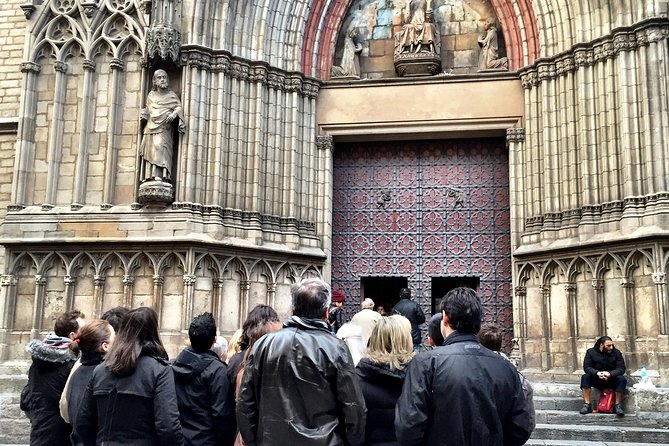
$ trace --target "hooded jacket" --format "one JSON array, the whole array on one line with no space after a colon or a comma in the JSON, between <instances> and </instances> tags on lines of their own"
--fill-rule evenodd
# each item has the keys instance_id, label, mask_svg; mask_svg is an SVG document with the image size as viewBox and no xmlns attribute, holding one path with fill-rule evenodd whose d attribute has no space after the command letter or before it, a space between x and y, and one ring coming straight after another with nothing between
<instances>
[{"instance_id":1,"label":"hooded jacket","mask_svg":"<svg viewBox=\"0 0 669 446\"><path fill-rule=\"evenodd\" d=\"M447 337L443 346L416 355L409 364L403 389L396 408L395 425L398 443L404 446L432 445L453 446L519 446L525 444L531 434L530 415L526 406L524 393L515 367L508 361L480 345L473 334L463 334L456 332Z\"/></svg>"},{"instance_id":2,"label":"hooded jacket","mask_svg":"<svg viewBox=\"0 0 669 446\"><path fill-rule=\"evenodd\" d=\"M100 445L111 446L131 445L136 446L180 446L184 444L180 424L175 390L173 373L167 362L145 348L141 353L137 361L135 370L128 376L116 375L109 371L105 363L98 365L94 370L85 392L77 419L73 426L76 434L86 446Z\"/></svg>"},{"instance_id":3,"label":"hooded jacket","mask_svg":"<svg viewBox=\"0 0 669 446\"><path fill-rule=\"evenodd\" d=\"M33 361L28 373L28 383L21 394L21 409L26 412L31 422L30 446L70 446L71 427L60 416L59 402L63 389L76 358L69 348L71 339L50 334L42 341L35 339L28 344L26 350L31 356Z\"/></svg>"},{"instance_id":4,"label":"hooded jacket","mask_svg":"<svg viewBox=\"0 0 669 446\"><path fill-rule=\"evenodd\" d=\"M265 446L278 445L320 446L361 445L364 439L365 413L365 403L354 369L350 353L344 343L331 334L325 321L293 317L285 322L283 329L266 335L256 342L248 358L237 402L237 420L240 432L248 446L261 445Z\"/></svg>"},{"instance_id":5,"label":"hooded jacket","mask_svg":"<svg viewBox=\"0 0 669 446\"><path fill-rule=\"evenodd\" d=\"M212 351L196 352L192 347L188 347L179 354L173 365L176 392L182 430L186 445L217 446L229 445L233 444L236 428L234 406L234 395L228 379L226 366Z\"/></svg>"},{"instance_id":6,"label":"hooded jacket","mask_svg":"<svg viewBox=\"0 0 669 446\"><path fill-rule=\"evenodd\" d=\"M355 369L360 380L367 410L367 422L365 430L365 446L393 446L398 444L394 429L395 407L402 390L405 376L405 370L391 370L387 364L376 363L367 358L362 358Z\"/></svg>"}]
</instances>

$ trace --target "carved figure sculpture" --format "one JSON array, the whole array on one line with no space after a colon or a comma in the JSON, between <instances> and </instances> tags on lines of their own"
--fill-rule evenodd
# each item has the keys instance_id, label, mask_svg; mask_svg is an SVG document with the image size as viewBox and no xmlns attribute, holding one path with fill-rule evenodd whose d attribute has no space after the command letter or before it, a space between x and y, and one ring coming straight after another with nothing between
<instances>
[{"instance_id":1,"label":"carved figure sculpture","mask_svg":"<svg viewBox=\"0 0 669 446\"><path fill-rule=\"evenodd\" d=\"M360 70L359 55L363 48L361 44L355 42L355 36L356 34L354 29L351 29L347 35L344 42L344 46L342 54L341 65L332 67L331 74L333 78L340 77L349 77L360 78Z\"/></svg>"},{"instance_id":2,"label":"carved figure sculpture","mask_svg":"<svg viewBox=\"0 0 669 446\"><path fill-rule=\"evenodd\" d=\"M508 70L508 59L505 57L499 57L498 38L498 31L495 25L495 20L493 17L489 17L485 23L486 35L478 39L479 46L481 47L480 69L504 69Z\"/></svg>"},{"instance_id":3,"label":"carved figure sculpture","mask_svg":"<svg viewBox=\"0 0 669 446\"><path fill-rule=\"evenodd\" d=\"M412 0L408 2L404 11L402 11L403 21L402 30L395 35L395 54L406 53L430 52L434 53L438 52L439 38L438 33L435 26L432 22L432 11L427 0Z\"/></svg>"},{"instance_id":4,"label":"carved figure sculpture","mask_svg":"<svg viewBox=\"0 0 669 446\"><path fill-rule=\"evenodd\" d=\"M171 172L174 151L173 122L178 118L178 129L179 133L185 133L186 129L181 101L177 95L169 89L169 79L167 74L164 70L160 69L153 74L153 89L147 96L146 108L142 110L141 119L146 121L140 149L141 161L141 170L140 175L143 180L156 180L171 179Z\"/></svg>"}]
</instances>

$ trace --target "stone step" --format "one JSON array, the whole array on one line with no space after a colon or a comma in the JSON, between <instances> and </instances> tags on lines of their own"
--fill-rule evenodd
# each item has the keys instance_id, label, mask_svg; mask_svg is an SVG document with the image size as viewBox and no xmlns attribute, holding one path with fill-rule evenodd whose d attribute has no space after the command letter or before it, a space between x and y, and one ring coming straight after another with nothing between
<instances>
[{"instance_id":1,"label":"stone step","mask_svg":"<svg viewBox=\"0 0 669 446\"><path fill-rule=\"evenodd\" d=\"M581 408L583 404L583 399L581 398L558 396L539 396L535 394L533 400L534 402L535 410L556 410L578 412Z\"/></svg>"},{"instance_id":2,"label":"stone step","mask_svg":"<svg viewBox=\"0 0 669 446\"><path fill-rule=\"evenodd\" d=\"M619 417L614 414L607 414L593 413L585 415L578 414L578 411L553 410L536 410L536 424L578 425L623 426L638 427L665 428L666 426L661 420L639 416L635 414L627 414L623 417Z\"/></svg>"},{"instance_id":3,"label":"stone step","mask_svg":"<svg viewBox=\"0 0 669 446\"><path fill-rule=\"evenodd\" d=\"M537 424L531 438L534 440L565 440L582 442L587 441L612 442L635 443L669 444L669 429L664 429L644 427L618 426L610 424L602 425L547 424Z\"/></svg>"},{"instance_id":4,"label":"stone step","mask_svg":"<svg viewBox=\"0 0 669 446\"><path fill-rule=\"evenodd\" d=\"M590 441L576 440L578 441L562 440L534 440L530 439L524 446L658 446L658 443L643 443L621 442L612 442Z\"/></svg>"}]
</instances>

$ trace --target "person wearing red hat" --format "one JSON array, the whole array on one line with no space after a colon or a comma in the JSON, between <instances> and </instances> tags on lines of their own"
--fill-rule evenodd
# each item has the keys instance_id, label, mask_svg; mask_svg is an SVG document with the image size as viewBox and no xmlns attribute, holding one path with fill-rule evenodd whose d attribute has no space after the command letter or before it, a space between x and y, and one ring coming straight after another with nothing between
<instances>
[{"instance_id":1,"label":"person wearing red hat","mask_svg":"<svg viewBox=\"0 0 669 446\"><path fill-rule=\"evenodd\" d=\"M334 333L337 333L339 329L348 319L345 310L343 306L343 302L345 301L346 297L343 292L338 290L333 290L331 298L333 305L330 309L328 321Z\"/></svg>"}]
</instances>

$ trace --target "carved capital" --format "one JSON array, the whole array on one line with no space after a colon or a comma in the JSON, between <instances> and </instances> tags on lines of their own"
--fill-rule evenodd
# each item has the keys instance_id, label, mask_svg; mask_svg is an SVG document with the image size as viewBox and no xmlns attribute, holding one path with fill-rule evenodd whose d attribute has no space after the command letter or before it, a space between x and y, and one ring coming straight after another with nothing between
<instances>
[{"instance_id":1,"label":"carved capital","mask_svg":"<svg viewBox=\"0 0 669 446\"><path fill-rule=\"evenodd\" d=\"M150 27L146 34L146 53L149 58L154 59L158 59L171 60L178 65L179 61L179 54L181 46L181 33L175 29L163 26Z\"/></svg>"},{"instance_id":2,"label":"carved capital","mask_svg":"<svg viewBox=\"0 0 669 446\"><path fill-rule=\"evenodd\" d=\"M519 143L525 141L525 129L521 127L516 127L512 128L506 128L506 136L507 142L512 143Z\"/></svg>"},{"instance_id":3,"label":"carved capital","mask_svg":"<svg viewBox=\"0 0 669 446\"><path fill-rule=\"evenodd\" d=\"M42 275L37 275L34 277L36 285L41 286L46 284L47 280L47 278Z\"/></svg>"},{"instance_id":4,"label":"carved capital","mask_svg":"<svg viewBox=\"0 0 669 446\"><path fill-rule=\"evenodd\" d=\"M165 280L163 276L157 275L153 275L152 278L154 284L157 285L163 285Z\"/></svg>"},{"instance_id":5,"label":"carved capital","mask_svg":"<svg viewBox=\"0 0 669 446\"><path fill-rule=\"evenodd\" d=\"M593 279L591 283L593 288L596 290L602 290L604 287L604 280L602 279Z\"/></svg>"},{"instance_id":6,"label":"carved capital","mask_svg":"<svg viewBox=\"0 0 669 446\"><path fill-rule=\"evenodd\" d=\"M96 62L93 60L89 59L85 59L83 62L83 68L85 71L94 72L96 68Z\"/></svg>"},{"instance_id":7,"label":"carved capital","mask_svg":"<svg viewBox=\"0 0 669 446\"><path fill-rule=\"evenodd\" d=\"M551 286L549 285L540 285L539 287L539 291L542 295L545 298L550 296L551 292Z\"/></svg>"},{"instance_id":8,"label":"carved capital","mask_svg":"<svg viewBox=\"0 0 669 446\"><path fill-rule=\"evenodd\" d=\"M214 278L212 281L214 287L221 288L223 287L224 281L223 279L219 278Z\"/></svg>"},{"instance_id":9,"label":"carved capital","mask_svg":"<svg viewBox=\"0 0 669 446\"><path fill-rule=\"evenodd\" d=\"M100 286L104 285L106 278L104 275L95 275L94 278L94 285L99 287Z\"/></svg>"},{"instance_id":10,"label":"carved capital","mask_svg":"<svg viewBox=\"0 0 669 446\"><path fill-rule=\"evenodd\" d=\"M662 285L666 284L666 274L663 272L656 272L652 273L652 279L655 285Z\"/></svg>"},{"instance_id":11,"label":"carved capital","mask_svg":"<svg viewBox=\"0 0 669 446\"><path fill-rule=\"evenodd\" d=\"M248 281L241 281L240 284L240 289L243 291L249 291L250 289L250 282Z\"/></svg>"},{"instance_id":12,"label":"carved capital","mask_svg":"<svg viewBox=\"0 0 669 446\"><path fill-rule=\"evenodd\" d=\"M41 67L40 65L33 62L28 61L26 62L22 62L20 66L21 71L25 73L32 73L37 74L41 71Z\"/></svg>"},{"instance_id":13,"label":"carved capital","mask_svg":"<svg viewBox=\"0 0 669 446\"><path fill-rule=\"evenodd\" d=\"M69 275L65 275L64 278L64 283L68 285L71 285L76 283L76 278Z\"/></svg>"},{"instance_id":14,"label":"carved capital","mask_svg":"<svg viewBox=\"0 0 669 446\"><path fill-rule=\"evenodd\" d=\"M634 288L635 283L634 279L626 277L625 277L621 279L620 283L623 288Z\"/></svg>"},{"instance_id":15,"label":"carved capital","mask_svg":"<svg viewBox=\"0 0 669 446\"><path fill-rule=\"evenodd\" d=\"M527 290L525 286L516 286L514 290L515 295L518 297L522 297L526 296L527 292Z\"/></svg>"},{"instance_id":16,"label":"carved capital","mask_svg":"<svg viewBox=\"0 0 669 446\"><path fill-rule=\"evenodd\" d=\"M131 275L124 275L123 277L123 281L124 285L130 285L134 284L135 277Z\"/></svg>"},{"instance_id":17,"label":"carved capital","mask_svg":"<svg viewBox=\"0 0 669 446\"><path fill-rule=\"evenodd\" d=\"M184 275L183 278L184 284L187 286L191 286L196 283L197 276L193 275Z\"/></svg>"},{"instance_id":18,"label":"carved capital","mask_svg":"<svg viewBox=\"0 0 669 446\"><path fill-rule=\"evenodd\" d=\"M538 75L536 71L532 70L525 73L521 75L521 84L524 89L531 89L535 87L539 84L539 79Z\"/></svg>"},{"instance_id":19,"label":"carved capital","mask_svg":"<svg viewBox=\"0 0 669 446\"><path fill-rule=\"evenodd\" d=\"M26 19L30 19L32 15L36 9L35 5L31 3L28 3L18 6L22 9Z\"/></svg>"},{"instance_id":20,"label":"carved capital","mask_svg":"<svg viewBox=\"0 0 669 446\"><path fill-rule=\"evenodd\" d=\"M576 283L572 282L567 282L569 283L565 283L564 288L567 293L573 293L575 292L577 288Z\"/></svg>"},{"instance_id":21,"label":"carved capital","mask_svg":"<svg viewBox=\"0 0 669 446\"><path fill-rule=\"evenodd\" d=\"M319 150L328 150L332 151L334 149L334 145L333 138L331 135L317 135L316 138L316 145Z\"/></svg>"},{"instance_id":22,"label":"carved capital","mask_svg":"<svg viewBox=\"0 0 669 446\"><path fill-rule=\"evenodd\" d=\"M275 293L277 285L275 284L277 283L267 283L267 289L268 293Z\"/></svg>"},{"instance_id":23,"label":"carved capital","mask_svg":"<svg viewBox=\"0 0 669 446\"><path fill-rule=\"evenodd\" d=\"M593 57L592 50L588 48L579 48L574 51L574 61L577 68L591 66L593 62Z\"/></svg>"},{"instance_id":24,"label":"carved capital","mask_svg":"<svg viewBox=\"0 0 669 446\"><path fill-rule=\"evenodd\" d=\"M0 278L0 286L14 286L17 284L17 280L16 276L10 274L8 275L1 275Z\"/></svg>"},{"instance_id":25,"label":"carved capital","mask_svg":"<svg viewBox=\"0 0 669 446\"><path fill-rule=\"evenodd\" d=\"M56 61L54 65L55 72L56 71L61 73L65 73L67 72L68 64L62 61Z\"/></svg>"}]
</instances>

